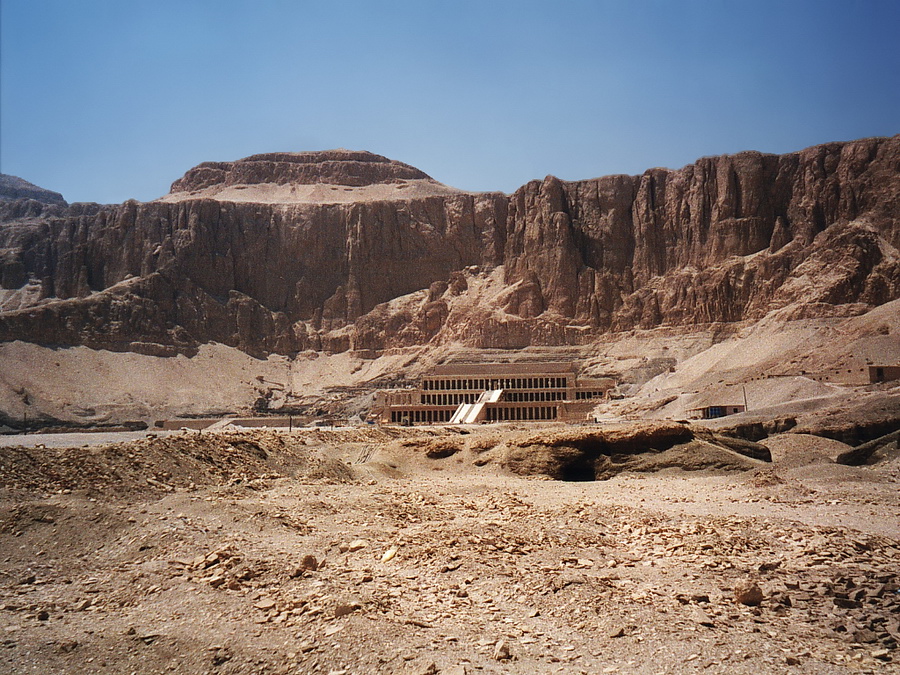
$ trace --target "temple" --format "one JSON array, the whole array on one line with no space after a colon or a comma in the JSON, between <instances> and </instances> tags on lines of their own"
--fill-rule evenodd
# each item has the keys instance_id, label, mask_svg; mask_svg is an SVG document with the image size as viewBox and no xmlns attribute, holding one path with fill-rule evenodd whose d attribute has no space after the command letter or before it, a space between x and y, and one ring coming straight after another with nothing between
<instances>
[{"instance_id":1,"label":"temple","mask_svg":"<svg viewBox=\"0 0 900 675\"><path fill-rule=\"evenodd\" d=\"M377 422L385 424L469 424L508 421L539 421L556 420L572 422L588 421L591 411L617 383L611 378L579 378L574 363L494 363L490 364L450 364L437 367L424 377L419 388L378 392L373 410Z\"/></svg>"}]
</instances>

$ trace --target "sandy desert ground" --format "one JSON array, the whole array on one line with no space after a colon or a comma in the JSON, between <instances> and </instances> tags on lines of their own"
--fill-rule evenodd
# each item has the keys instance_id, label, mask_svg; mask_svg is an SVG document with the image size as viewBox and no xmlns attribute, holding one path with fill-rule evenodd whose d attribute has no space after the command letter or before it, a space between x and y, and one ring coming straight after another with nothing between
<instances>
[{"instance_id":1,"label":"sandy desert ground","mask_svg":"<svg viewBox=\"0 0 900 675\"><path fill-rule=\"evenodd\" d=\"M510 449L516 438L569 433L558 428L493 427L466 429L401 428L181 433L69 449L4 447L0 456L0 671L15 673L730 673L896 673L900 635L900 451L887 443L867 466L847 467L832 461L847 445L807 434L781 434L765 440L774 461L684 462L688 472L650 452L638 468L601 481L568 482L511 472Z\"/></svg>"}]
</instances>

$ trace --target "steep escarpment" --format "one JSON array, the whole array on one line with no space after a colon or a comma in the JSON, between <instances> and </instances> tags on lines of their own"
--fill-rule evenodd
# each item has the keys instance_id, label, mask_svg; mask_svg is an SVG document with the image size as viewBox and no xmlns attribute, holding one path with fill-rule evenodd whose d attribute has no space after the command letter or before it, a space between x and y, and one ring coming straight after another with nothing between
<instances>
[{"instance_id":1,"label":"steep escarpment","mask_svg":"<svg viewBox=\"0 0 900 675\"><path fill-rule=\"evenodd\" d=\"M513 194L467 193L443 186L416 169L369 153L340 151L259 155L235 162L206 163L188 172L164 199L142 204L49 206L22 200L0 205L0 339L160 353L191 351L204 342L220 342L253 353L386 348L452 340L482 348L587 343L604 332L662 325L680 326L759 319L777 309L786 317L852 315L900 296L900 137L823 145L784 156L749 153L704 159L678 170L652 169L639 176L613 176L568 183L552 177L527 184Z\"/></svg>"},{"instance_id":2,"label":"steep escarpment","mask_svg":"<svg viewBox=\"0 0 900 675\"><path fill-rule=\"evenodd\" d=\"M218 341L255 353L295 351L308 348L347 349L346 337L328 337L378 304L415 291L468 265L499 265L503 243L495 240L505 219L505 196L460 194L447 197L396 202L378 201L347 205L325 204L267 205L194 200L171 203L126 203L120 206L76 205L61 215L28 201L7 205L4 225L0 231L0 247L5 251L4 286L9 297L29 284L35 289L33 305L0 314L0 339L21 339L49 344L84 344L115 349L165 351L166 345L185 350L207 341Z\"/></svg>"},{"instance_id":3,"label":"steep escarpment","mask_svg":"<svg viewBox=\"0 0 900 675\"><path fill-rule=\"evenodd\" d=\"M544 308L593 327L620 329L664 323L681 324L758 318L770 310L794 301L881 304L898 293L896 248L900 246L900 137L824 145L782 156L749 153L703 159L678 171L653 169L638 177L616 176L566 184L552 177L526 185L512 196L505 254L507 283L528 282L532 291L524 310L512 312L527 317ZM809 294L798 293L798 277L810 280Z\"/></svg>"}]
</instances>

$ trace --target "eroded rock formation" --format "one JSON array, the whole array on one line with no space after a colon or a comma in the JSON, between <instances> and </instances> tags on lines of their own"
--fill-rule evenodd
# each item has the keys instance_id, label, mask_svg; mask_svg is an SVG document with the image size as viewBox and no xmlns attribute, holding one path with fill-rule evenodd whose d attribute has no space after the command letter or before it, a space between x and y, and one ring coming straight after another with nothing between
<instances>
[{"instance_id":1,"label":"eroded rock formation","mask_svg":"<svg viewBox=\"0 0 900 675\"><path fill-rule=\"evenodd\" d=\"M0 339L170 354L215 340L253 353L385 348L450 339L485 348L585 343L603 332L661 325L689 325L757 319L777 309L790 316L851 315L900 296L900 136L896 137L822 145L781 157L750 152L704 159L678 170L652 169L639 176L613 176L568 183L551 177L525 185L513 194L460 192L440 185L415 168L368 153L344 151L259 155L235 162L201 164L173 184L171 196L155 202L105 206L78 204L65 208L24 200L0 203ZM239 188L274 184L340 190L341 200L317 197L289 203L260 203L208 198L204 191L226 185ZM349 202L343 192L385 188L360 198ZM411 184L439 192L403 193Z\"/></svg>"},{"instance_id":2,"label":"eroded rock formation","mask_svg":"<svg viewBox=\"0 0 900 675\"><path fill-rule=\"evenodd\" d=\"M0 200L5 201L27 199L45 203L65 206L67 203L61 194L40 187L18 177L6 174L0 174Z\"/></svg>"}]
</instances>

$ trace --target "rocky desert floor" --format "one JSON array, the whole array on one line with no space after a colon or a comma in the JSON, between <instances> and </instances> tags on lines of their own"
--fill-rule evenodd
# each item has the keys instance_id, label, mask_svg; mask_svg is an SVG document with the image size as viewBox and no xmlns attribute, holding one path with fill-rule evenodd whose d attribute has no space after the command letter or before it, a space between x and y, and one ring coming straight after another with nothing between
<instances>
[{"instance_id":1,"label":"rocky desert floor","mask_svg":"<svg viewBox=\"0 0 900 675\"><path fill-rule=\"evenodd\" d=\"M719 467L650 462L602 481L568 482L511 473L501 449L512 428L483 427L469 430L415 428L179 433L104 445L0 447L0 671L14 673L651 673L900 673L900 457L892 446L878 452L872 465L848 468L832 461L847 445L815 436L788 433L765 440L774 461ZM560 432L529 427L531 435Z\"/></svg>"}]
</instances>

